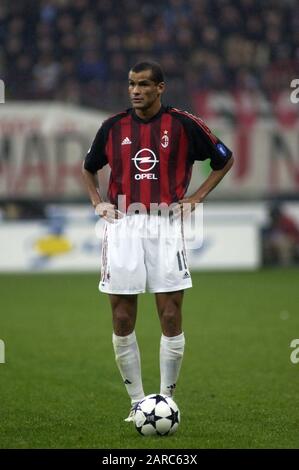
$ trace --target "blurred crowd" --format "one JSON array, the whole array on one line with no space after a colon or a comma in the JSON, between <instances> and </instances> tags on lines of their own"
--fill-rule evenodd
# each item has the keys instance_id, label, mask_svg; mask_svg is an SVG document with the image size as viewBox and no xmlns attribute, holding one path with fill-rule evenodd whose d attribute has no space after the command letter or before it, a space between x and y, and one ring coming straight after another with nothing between
<instances>
[{"instance_id":1,"label":"blurred crowd","mask_svg":"<svg viewBox=\"0 0 299 470\"><path fill-rule=\"evenodd\" d=\"M299 264L299 228L294 218L291 217L283 208L281 204L275 203L269 209L268 223L262 228L262 252L263 264L267 266L289 266Z\"/></svg>"},{"instance_id":2,"label":"blurred crowd","mask_svg":"<svg viewBox=\"0 0 299 470\"><path fill-rule=\"evenodd\" d=\"M110 110L128 106L125 90L128 69L138 60L149 58L159 61L165 70L168 84L168 102L184 107L191 106L191 94L197 90L214 89L218 90L259 89L268 97L289 86L291 80L299 74L299 10L298 0L83 0L0 0L0 61L1 77L5 82L7 99L29 99L44 100L53 99Z\"/></svg>"}]
</instances>

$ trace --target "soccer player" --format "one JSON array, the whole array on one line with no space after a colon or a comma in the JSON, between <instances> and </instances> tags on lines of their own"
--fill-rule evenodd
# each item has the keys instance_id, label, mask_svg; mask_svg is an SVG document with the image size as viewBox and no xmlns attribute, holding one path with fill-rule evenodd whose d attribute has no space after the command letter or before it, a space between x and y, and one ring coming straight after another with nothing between
<instances>
[{"instance_id":1,"label":"soccer player","mask_svg":"<svg viewBox=\"0 0 299 470\"><path fill-rule=\"evenodd\" d=\"M232 152L214 135L202 120L182 110L162 105L161 98L165 88L163 73L159 64L150 61L137 63L129 72L128 89L132 107L109 118L102 124L85 159L82 170L89 195L97 214L105 219L102 253L102 266L99 290L109 295L112 310L113 330L113 345L117 364L131 401L131 411L126 421L133 421L136 405L144 396L141 373L140 354L134 329L137 315L137 295L146 291L154 293L162 332L160 347L160 393L172 397L177 382L184 352L185 340L182 328L182 308L184 289L192 287L184 242L183 217L173 217L188 204L193 209L196 203L201 203L212 189L216 187L233 164ZM195 193L188 197L184 197L188 187L194 161L210 159L211 172ZM101 201L95 174L108 163L111 171L108 193L109 202ZM174 210L166 212L158 209L171 206Z\"/></svg>"}]
</instances>

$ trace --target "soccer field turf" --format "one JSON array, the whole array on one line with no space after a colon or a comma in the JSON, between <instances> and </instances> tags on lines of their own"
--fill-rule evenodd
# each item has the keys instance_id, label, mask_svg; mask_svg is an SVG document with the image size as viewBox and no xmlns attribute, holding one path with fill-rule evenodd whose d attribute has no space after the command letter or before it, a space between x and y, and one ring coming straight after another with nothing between
<instances>
[{"instance_id":1,"label":"soccer field turf","mask_svg":"<svg viewBox=\"0 0 299 470\"><path fill-rule=\"evenodd\" d=\"M129 401L114 360L111 337L111 315L107 297L97 291L97 274L0 275L0 338L5 342L6 364L0 364L0 448L7 448L285 448L299 448L299 365L290 361L290 342L299 336L298 288L299 274L295 269L281 269L246 273L193 273L193 289L186 291L184 303L184 329L186 337L186 350L175 399L181 409L181 423L177 433L171 436L146 438L139 435L132 424L123 422L129 411ZM160 331L153 295L139 296L139 314L136 327L141 353L144 387L147 394L159 391L159 367L158 363Z\"/></svg>"}]
</instances>

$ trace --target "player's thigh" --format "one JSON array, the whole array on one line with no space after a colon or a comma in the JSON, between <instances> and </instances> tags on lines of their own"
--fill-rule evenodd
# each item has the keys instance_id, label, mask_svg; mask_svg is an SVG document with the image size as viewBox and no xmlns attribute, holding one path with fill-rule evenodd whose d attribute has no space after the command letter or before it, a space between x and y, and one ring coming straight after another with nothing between
<instances>
[{"instance_id":1,"label":"player's thigh","mask_svg":"<svg viewBox=\"0 0 299 470\"><path fill-rule=\"evenodd\" d=\"M178 312L182 311L183 300L184 296L184 289L179 291L168 292L162 293L156 293L155 296L156 304L158 313L161 314L166 310L171 308Z\"/></svg>"}]
</instances>

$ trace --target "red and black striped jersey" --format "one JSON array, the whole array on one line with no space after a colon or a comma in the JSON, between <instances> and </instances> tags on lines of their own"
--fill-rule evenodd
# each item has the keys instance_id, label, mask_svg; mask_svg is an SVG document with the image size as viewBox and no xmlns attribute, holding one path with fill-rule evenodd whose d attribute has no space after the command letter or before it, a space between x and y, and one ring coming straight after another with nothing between
<instances>
[{"instance_id":1,"label":"red and black striped jersey","mask_svg":"<svg viewBox=\"0 0 299 470\"><path fill-rule=\"evenodd\" d=\"M210 165L213 170L218 170L223 168L232 154L231 150L219 139L215 136L202 120L187 112L171 107L162 106L157 114L148 120L141 120L132 108L118 114L107 119L100 128L85 159L84 168L94 174L108 163L111 169L108 194L111 203L117 204L118 196L125 195L127 208L131 203L143 203L148 210L151 203L163 203L170 204L183 198L187 190L191 178L192 166L195 160L201 160L210 159Z\"/></svg>"}]
</instances>

